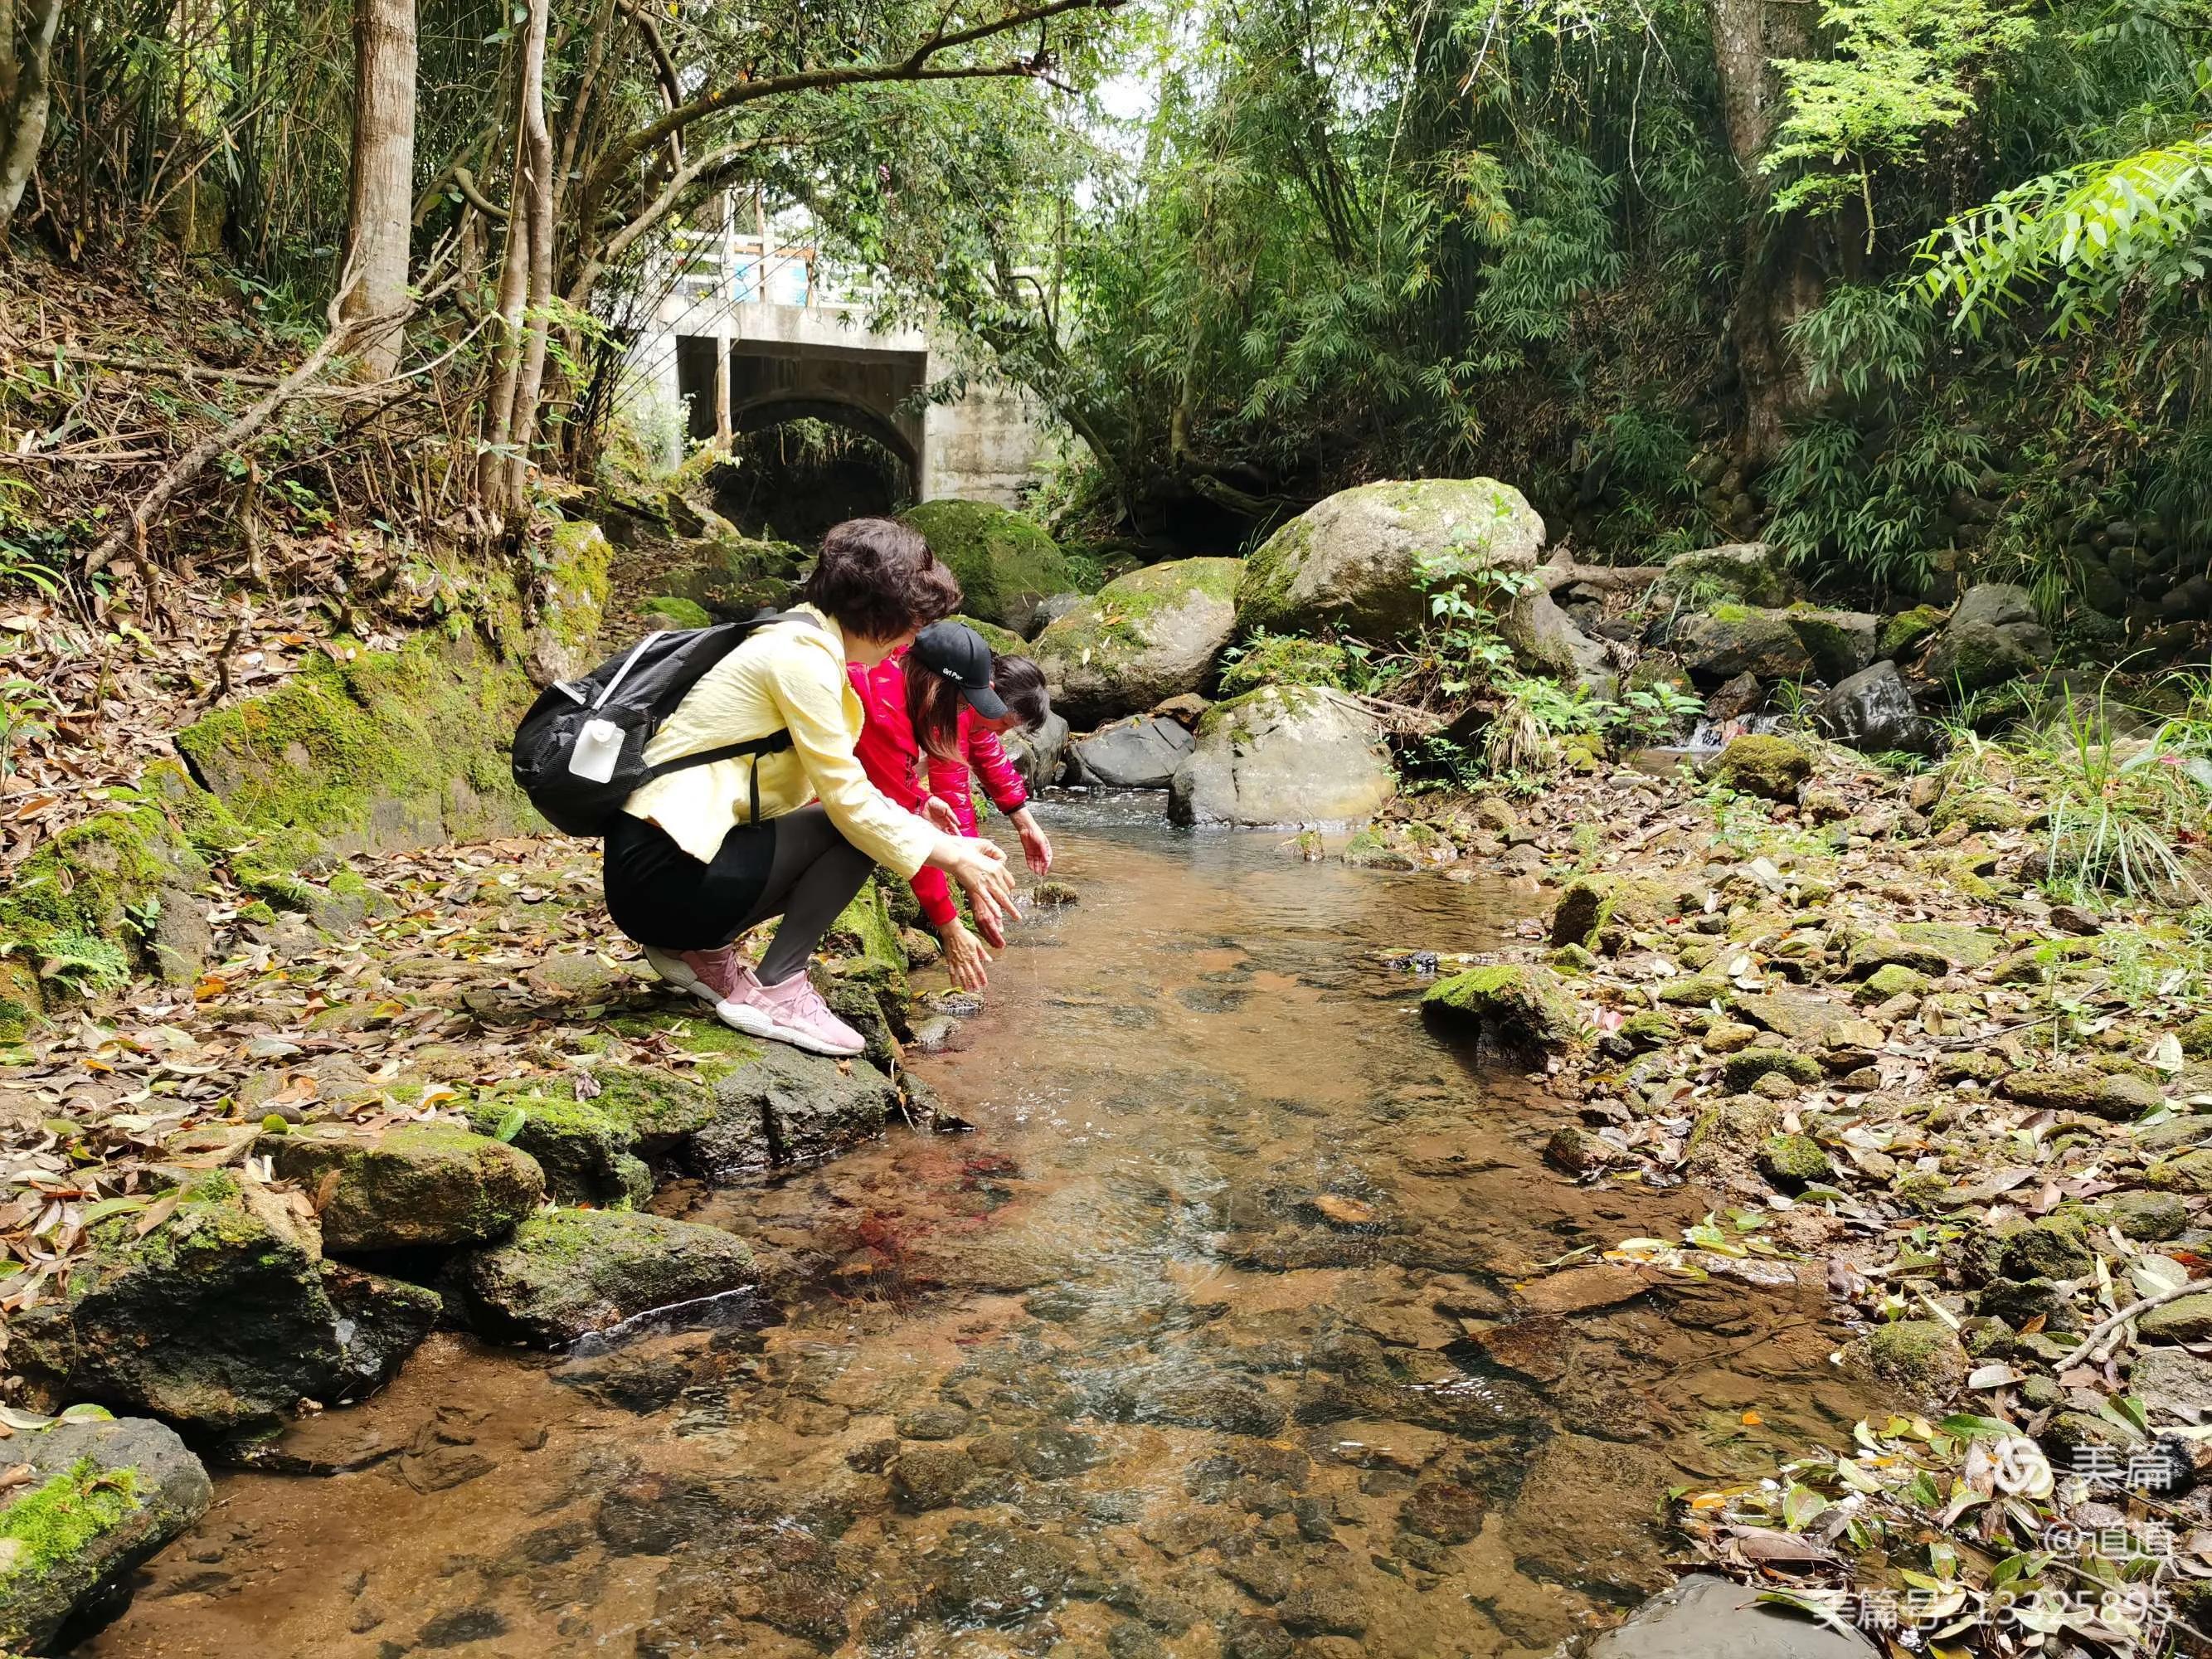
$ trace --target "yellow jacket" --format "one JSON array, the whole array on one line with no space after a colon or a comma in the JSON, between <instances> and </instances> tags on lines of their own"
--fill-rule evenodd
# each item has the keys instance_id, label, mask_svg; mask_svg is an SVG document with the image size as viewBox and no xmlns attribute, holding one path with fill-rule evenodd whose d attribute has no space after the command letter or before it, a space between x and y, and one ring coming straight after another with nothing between
<instances>
[{"instance_id":1,"label":"yellow jacket","mask_svg":"<svg viewBox=\"0 0 2212 1659\"><path fill-rule=\"evenodd\" d=\"M854 751L865 711L847 676L842 630L836 622L810 605L793 610L813 617L819 626L793 623L759 629L698 681L643 750L649 764L787 729L793 746L766 756L737 757L685 769L642 786L623 803L626 812L655 823L692 857L711 863L732 823L749 822L751 769L758 764L761 813L764 821L796 810L818 796L835 825L847 840L902 879L912 878L933 848L937 833L927 822L891 803L869 782Z\"/></svg>"}]
</instances>

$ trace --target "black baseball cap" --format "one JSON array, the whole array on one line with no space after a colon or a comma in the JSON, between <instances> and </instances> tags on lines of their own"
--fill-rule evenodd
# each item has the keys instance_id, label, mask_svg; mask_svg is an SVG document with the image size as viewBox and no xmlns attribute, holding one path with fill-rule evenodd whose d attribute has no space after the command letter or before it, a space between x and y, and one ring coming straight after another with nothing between
<instances>
[{"instance_id":1,"label":"black baseball cap","mask_svg":"<svg viewBox=\"0 0 2212 1659\"><path fill-rule=\"evenodd\" d=\"M919 631L910 653L910 661L952 682L973 711L986 720L1006 718L1007 708L992 685L993 653L988 642L975 629L957 623L943 620Z\"/></svg>"}]
</instances>

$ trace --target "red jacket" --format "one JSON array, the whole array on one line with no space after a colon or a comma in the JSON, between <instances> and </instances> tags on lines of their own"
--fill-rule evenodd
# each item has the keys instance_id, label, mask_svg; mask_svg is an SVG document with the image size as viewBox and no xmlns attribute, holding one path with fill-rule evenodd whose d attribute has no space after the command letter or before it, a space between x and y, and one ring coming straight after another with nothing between
<instances>
[{"instance_id":1,"label":"red jacket","mask_svg":"<svg viewBox=\"0 0 2212 1659\"><path fill-rule=\"evenodd\" d=\"M866 710L866 722L854 750L871 782L891 801L917 814L932 794L947 802L966 835L975 835L977 823L969 781L970 769L981 775L986 791L1000 812L1011 814L1027 803L1026 788L994 732L980 723L964 703L960 710L958 739L963 760L951 761L927 756L926 786L920 779L923 757L907 711L903 653L870 668L848 663L848 677ZM958 915L945 874L927 866L913 878L912 888L931 927L940 927Z\"/></svg>"}]
</instances>

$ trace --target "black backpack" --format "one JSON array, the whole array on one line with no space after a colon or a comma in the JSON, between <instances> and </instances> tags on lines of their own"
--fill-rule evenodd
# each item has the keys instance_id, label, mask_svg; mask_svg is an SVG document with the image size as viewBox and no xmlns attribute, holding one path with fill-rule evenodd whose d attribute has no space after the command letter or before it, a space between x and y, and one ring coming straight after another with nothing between
<instances>
[{"instance_id":1,"label":"black backpack","mask_svg":"<svg viewBox=\"0 0 2212 1659\"><path fill-rule=\"evenodd\" d=\"M764 756L792 746L787 730L647 764L642 750L697 681L762 627L787 620L813 623L806 615L764 611L748 620L696 629L657 631L578 678L556 683L539 695L518 726L512 748L512 776L542 815L562 832L578 836L600 836L631 793L647 782L681 770L732 757ZM757 763L751 793L752 819L760 819Z\"/></svg>"}]
</instances>

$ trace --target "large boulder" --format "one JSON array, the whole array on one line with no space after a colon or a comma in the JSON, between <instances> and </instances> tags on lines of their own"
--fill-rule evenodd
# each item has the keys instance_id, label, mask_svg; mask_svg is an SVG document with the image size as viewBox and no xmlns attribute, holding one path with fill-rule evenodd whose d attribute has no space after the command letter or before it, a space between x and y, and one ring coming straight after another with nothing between
<instances>
[{"instance_id":1,"label":"large boulder","mask_svg":"<svg viewBox=\"0 0 2212 1659\"><path fill-rule=\"evenodd\" d=\"M1071 735L1069 722L1056 710L1052 710L1035 731L1016 728L1002 738L1004 750L1025 784L1032 792L1058 781L1066 758Z\"/></svg>"},{"instance_id":2,"label":"large boulder","mask_svg":"<svg viewBox=\"0 0 2212 1659\"><path fill-rule=\"evenodd\" d=\"M1984 584L1967 590L1927 655L1921 672L1939 688L1966 693L2045 672L2053 663L2055 642L2037 620L2032 598L2025 588L2008 584Z\"/></svg>"},{"instance_id":3,"label":"large boulder","mask_svg":"<svg viewBox=\"0 0 2212 1659\"><path fill-rule=\"evenodd\" d=\"M1779 552L1767 544L1753 543L1729 544L1682 553L1668 562L1661 582L1662 592L1680 598L1691 609L1725 602L1772 608L1787 605L1795 595L1795 584Z\"/></svg>"},{"instance_id":4,"label":"large boulder","mask_svg":"<svg viewBox=\"0 0 2212 1659\"><path fill-rule=\"evenodd\" d=\"M1802 679L1812 672L1813 660L1788 612L1726 603L1686 619L1674 629L1670 644L1685 667L1700 684L1712 687L1747 673L1761 680Z\"/></svg>"},{"instance_id":5,"label":"large boulder","mask_svg":"<svg viewBox=\"0 0 2212 1659\"><path fill-rule=\"evenodd\" d=\"M1038 604L1048 596L1066 592L1077 585L1063 551L1042 526L1025 515L985 502L946 499L922 502L901 514L902 520L921 533L938 558L949 566L962 586L964 611L1025 635Z\"/></svg>"},{"instance_id":6,"label":"large boulder","mask_svg":"<svg viewBox=\"0 0 2212 1659\"><path fill-rule=\"evenodd\" d=\"M218 1175L204 1177L182 1195L172 1213L139 1237L140 1213L126 1212L99 1224L58 1297L14 1315L8 1358L45 1402L72 1398L141 1410L195 1426L229 1427L268 1421L289 1413L302 1398L329 1399L347 1367L339 1315L325 1282L316 1230L276 1191Z\"/></svg>"},{"instance_id":7,"label":"large boulder","mask_svg":"<svg viewBox=\"0 0 2212 1659\"><path fill-rule=\"evenodd\" d=\"M544 1200L545 1176L534 1159L514 1146L456 1126L410 1122L371 1133L342 1122L310 1125L258 1138L255 1151L270 1158L276 1174L315 1196L325 1248L343 1253L479 1244L502 1237Z\"/></svg>"},{"instance_id":8,"label":"large boulder","mask_svg":"<svg viewBox=\"0 0 2212 1659\"><path fill-rule=\"evenodd\" d=\"M1334 629L1382 645L1419 629L1430 616L1425 561L1456 557L1464 568L1511 573L1533 570L1545 539L1545 524L1518 490L1489 478L1381 482L1334 494L1277 531L1247 561L1236 595L1239 630L1300 634Z\"/></svg>"},{"instance_id":9,"label":"large boulder","mask_svg":"<svg viewBox=\"0 0 2212 1659\"><path fill-rule=\"evenodd\" d=\"M1396 783L1374 718L1346 695L1324 687L1271 686L1211 708L1201 720L1194 749L1172 779L1169 816L1182 824L1307 824L1364 820L1389 801Z\"/></svg>"},{"instance_id":10,"label":"large boulder","mask_svg":"<svg viewBox=\"0 0 2212 1659\"><path fill-rule=\"evenodd\" d=\"M1914 698L1896 664L1883 660L1843 680L1822 698L1815 711L1815 721L1824 735L1871 754L1888 751L1929 754L1941 747L1941 730L1919 713Z\"/></svg>"},{"instance_id":11,"label":"large boulder","mask_svg":"<svg viewBox=\"0 0 2212 1659\"><path fill-rule=\"evenodd\" d=\"M544 1347L559 1347L647 1310L750 1286L758 1279L750 1251L742 1240L718 1229L635 1212L558 1209L541 1212L526 1221L502 1244L466 1256L458 1264L454 1280L458 1300L471 1327L488 1337Z\"/></svg>"},{"instance_id":12,"label":"large boulder","mask_svg":"<svg viewBox=\"0 0 2212 1659\"><path fill-rule=\"evenodd\" d=\"M1045 672L1054 703L1077 725L1092 725L1140 712L1169 697L1205 688L1237 623L1235 596L1242 565L1235 559L1202 557L1146 567L1110 582L1086 602L1046 627L1034 642L1033 654Z\"/></svg>"},{"instance_id":13,"label":"large boulder","mask_svg":"<svg viewBox=\"0 0 2212 1659\"><path fill-rule=\"evenodd\" d=\"M212 1498L205 1470L171 1428L149 1420L115 1419L98 1407L74 1407L62 1419L15 1430L4 1451L5 1461L30 1473L0 1498L0 1651L43 1651L73 1613L101 1611L128 1595L131 1571L203 1516Z\"/></svg>"},{"instance_id":14,"label":"large boulder","mask_svg":"<svg viewBox=\"0 0 2212 1659\"><path fill-rule=\"evenodd\" d=\"M1614 686L1611 659L1604 646L1582 630L1540 585L1517 596L1497 617L1500 635L1514 650L1517 665L1525 672L1546 675L1586 688L1595 695L1610 698Z\"/></svg>"},{"instance_id":15,"label":"large boulder","mask_svg":"<svg viewBox=\"0 0 2212 1659\"><path fill-rule=\"evenodd\" d=\"M1071 749L1072 781L1082 785L1136 789L1167 788L1194 745L1192 732L1176 720L1145 715L1109 726L1075 743Z\"/></svg>"},{"instance_id":16,"label":"large boulder","mask_svg":"<svg viewBox=\"0 0 2212 1659\"><path fill-rule=\"evenodd\" d=\"M1864 1637L1834 1624L1822 1625L1763 1599L1762 1585L1742 1585L1711 1574L1697 1574L1650 1597L1621 1626L1598 1637L1588 1649L1588 1659L1876 1659L1877 1650Z\"/></svg>"}]
</instances>

